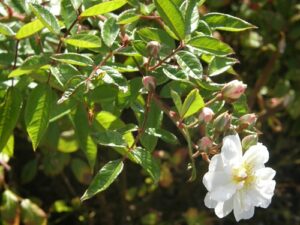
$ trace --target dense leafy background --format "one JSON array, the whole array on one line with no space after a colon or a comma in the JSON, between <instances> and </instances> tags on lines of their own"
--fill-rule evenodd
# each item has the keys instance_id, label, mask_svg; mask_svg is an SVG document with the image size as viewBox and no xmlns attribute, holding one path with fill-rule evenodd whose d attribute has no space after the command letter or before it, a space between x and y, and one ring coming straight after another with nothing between
<instances>
[{"instance_id":1,"label":"dense leafy background","mask_svg":"<svg viewBox=\"0 0 300 225\"><path fill-rule=\"evenodd\" d=\"M129 87L132 91L129 96L121 93L129 86L121 75L108 66L100 68L106 72L102 77L109 86L93 81L97 88L86 94L85 84L82 85L81 73L90 74L93 61L100 62L110 48L117 49L112 40L119 40L119 24L132 24L141 19L132 11L123 9L116 12L118 18L112 17L99 27L107 32L101 32L101 42L96 20L89 18L82 25L82 29L95 28L87 34L69 36L62 40L71 53L52 55L53 46L57 46L56 34L59 33L59 22L37 5L31 5L34 15L45 14L41 20L28 19L34 24L29 30L34 33L46 27L40 35L27 38L28 30L24 33L17 22L11 25L17 30L16 39L26 39L20 42L20 60L25 60L29 54L33 57L26 62L18 61L18 69L12 71L9 67L14 59L15 40L7 41L12 31L1 27L1 48L9 51L0 52L1 78L4 82L7 76L22 78L17 87L23 93L13 90L1 89L1 99L10 97L12 102L9 121L0 121L1 126L4 122L8 130L14 128L18 117L25 118L18 125L14 132L14 138L1 136L1 140L8 140L8 153L14 142L14 157L9 161L10 171L0 168L0 185L5 185L2 181L5 175L6 186L19 196L30 199L21 201L22 216L30 219L30 212L36 212L33 221L26 224L42 224L46 214L50 224L186 224L190 225L205 224L231 224L235 222L232 215L220 220L204 206L203 201L206 191L201 181L201 176L208 170L205 161L197 159L198 178L192 183L186 182L190 174L186 169L188 155L185 143L170 120L164 118L164 128L173 132L179 137L179 145L171 134L161 134L164 131L148 130L141 139L141 143L149 149L156 149L155 156L161 160L161 173L158 185L153 182L158 176L153 169L147 172L153 160L150 155L142 155L143 151L139 148L133 156L137 163L123 163L117 160L106 163L113 159L118 159L119 155L112 148L120 152L124 143L118 133L137 129L133 124L137 120L141 123L143 117L138 110L146 104L142 98L134 107L136 115L129 109L129 105L137 99L139 94L136 90L142 87L140 76L132 59L119 67L131 81ZM233 48L223 48L219 51L213 50L215 55L222 56L234 50L240 63L233 66L234 71L229 67L237 62L233 59L222 72L227 71L226 75L215 78L220 83L228 81L228 77L240 76L248 85L247 96L251 111L256 112L259 116L258 128L263 134L260 139L270 150L270 164L277 172L276 179L277 185L272 204L268 209L256 209L255 217L240 224L299 224L299 174L300 99L299 87L300 75L300 6L296 0L218 1L208 1L200 9L201 15L211 12L227 13L244 19L258 27L258 29L236 33L222 32L222 26L215 35ZM107 182L123 168L117 181L111 185L109 189L82 204L80 198L87 188L93 176L90 167L95 165L96 171L113 165L116 170L112 176L106 177ZM161 40L168 44L162 47L161 54L167 55L178 43L161 31L146 29L139 29L139 40L134 43L135 50L142 54L146 54L146 43L150 40ZM67 100L75 87L77 87L74 99L81 101L89 99L99 105L105 110L96 115L98 136L92 138L86 108L93 109L93 105L83 105L76 102ZM173 10L169 21L164 21L174 31L173 38L181 39L185 34L182 20L173 18L179 11ZM79 7L78 1L65 1L65 11L60 15L68 28L77 16L66 8ZM32 91L26 88L31 81L47 83L49 66L54 62L61 66L51 68L51 85L57 92L49 89L47 85L40 85ZM148 127L159 127L162 115L153 103L150 107L152 118ZM7 191L3 193L3 200L11 201L9 212L19 209L14 204L17 197ZM204 69L198 65L196 72L189 70L188 79L192 79ZM168 138L166 142L159 140L156 147L152 145L160 134ZM21 11L24 6L16 1L9 1L10 4ZM175 57L179 64L184 59L187 53L181 52ZM164 7L171 8L162 1L158 1L159 11L162 15ZM1 214L3 221L10 218L4 207ZM51 110L58 100L62 103L58 111ZM102 1L85 1L86 8ZM85 55L76 53L77 47L88 47L87 51L79 50ZM207 71L211 74L219 72L212 65ZM95 153L96 145L95 140L101 145L96 159ZM125 139L129 143L133 143L133 137L128 133ZM162 89L161 94L170 97L170 92ZM172 68L166 68L165 74L171 76ZM93 10L80 15L86 18ZM70 81L66 74L77 77ZM183 74L177 74L176 79L182 79ZM26 96L26 103L21 101L22 96ZM118 108L113 104L118 97ZM124 2L119 0L117 4L121 7ZM128 122L129 126L125 126L121 120ZM120 55L118 60L122 61L124 56ZM147 169L143 171L138 164ZM209 17L202 20L209 22ZM215 61L215 66L222 62ZM41 54L47 57L36 57Z\"/></svg>"}]
</instances>

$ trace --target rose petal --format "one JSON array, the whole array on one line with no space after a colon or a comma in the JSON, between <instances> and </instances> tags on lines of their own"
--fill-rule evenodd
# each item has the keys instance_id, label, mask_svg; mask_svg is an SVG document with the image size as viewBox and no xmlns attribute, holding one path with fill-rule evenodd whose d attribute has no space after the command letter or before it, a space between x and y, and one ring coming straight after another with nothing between
<instances>
[{"instance_id":1,"label":"rose petal","mask_svg":"<svg viewBox=\"0 0 300 225\"><path fill-rule=\"evenodd\" d=\"M218 201L222 202L227 200L231 198L234 194L236 192L237 188L236 184L229 182L229 183L222 185L220 185L216 187L213 186L211 192L210 191L211 197L211 198L217 201Z\"/></svg>"},{"instance_id":2,"label":"rose petal","mask_svg":"<svg viewBox=\"0 0 300 225\"><path fill-rule=\"evenodd\" d=\"M216 201L212 199L211 198L210 193L208 192L205 197L204 202L206 207L211 208L215 208L217 204L217 201Z\"/></svg>"},{"instance_id":3,"label":"rose petal","mask_svg":"<svg viewBox=\"0 0 300 225\"><path fill-rule=\"evenodd\" d=\"M225 165L234 163L238 161L240 162L242 158L242 149L240 140L238 134L234 135L231 135L224 137L223 141L223 145L221 151L222 158Z\"/></svg>"},{"instance_id":4,"label":"rose petal","mask_svg":"<svg viewBox=\"0 0 300 225\"><path fill-rule=\"evenodd\" d=\"M233 198L230 198L230 199L224 202L219 202L215 208L215 214L220 218L222 218L226 216L232 211L233 207Z\"/></svg>"},{"instance_id":5,"label":"rose petal","mask_svg":"<svg viewBox=\"0 0 300 225\"><path fill-rule=\"evenodd\" d=\"M264 167L264 163L265 163L268 161L269 157L269 153L266 147L260 143L250 147L245 153L243 157L243 161L247 163L246 164L250 165L255 169L259 169Z\"/></svg>"},{"instance_id":6,"label":"rose petal","mask_svg":"<svg viewBox=\"0 0 300 225\"><path fill-rule=\"evenodd\" d=\"M224 169L223 161L221 155L219 154L214 155L211 159L211 160L209 164L209 171L219 171Z\"/></svg>"},{"instance_id":7,"label":"rose petal","mask_svg":"<svg viewBox=\"0 0 300 225\"><path fill-rule=\"evenodd\" d=\"M217 187L222 186L226 184L230 183L231 179L231 175L225 172L221 171L214 171L212 172L210 171L206 173L203 178L203 183L209 192L210 191L211 191L213 187Z\"/></svg>"},{"instance_id":8,"label":"rose petal","mask_svg":"<svg viewBox=\"0 0 300 225\"><path fill-rule=\"evenodd\" d=\"M236 193L236 195L234 195L233 204L233 209L235 218L237 222L241 220L242 219L248 219L254 216L254 205L251 205L251 203L247 201L246 200L246 199L243 192L239 191L241 192Z\"/></svg>"}]
</instances>

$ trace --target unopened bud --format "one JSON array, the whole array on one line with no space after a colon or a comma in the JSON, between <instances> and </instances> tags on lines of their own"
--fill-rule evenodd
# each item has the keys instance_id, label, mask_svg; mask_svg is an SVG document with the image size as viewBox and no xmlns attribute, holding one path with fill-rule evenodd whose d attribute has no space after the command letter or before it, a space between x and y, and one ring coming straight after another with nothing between
<instances>
[{"instance_id":1,"label":"unopened bud","mask_svg":"<svg viewBox=\"0 0 300 225\"><path fill-rule=\"evenodd\" d=\"M229 128L231 121L231 115L227 113L229 112L225 112L221 114L220 114L214 121L213 125L216 130L220 132L221 132Z\"/></svg>"},{"instance_id":2,"label":"unopened bud","mask_svg":"<svg viewBox=\"0 0 300 225\"><path fill-rule=\"evenodd\" d=\"M213 144L213 142L209 137L205 136L201 138L198 142L198 146L200 150L207 151L211 148L212 148Z\"/></svg>"},{"instance_id":3,"label":"unopened bud","mask_svg":"<svg viewBox=\"0 0 300 225\"><path fill-rule=\"evenodd\" d=\"M243 116L239 118L239 122L242 126L246 126L246 127L254 125L256 123L257 117L253 112L252 114L248 114L244 115Z\"/></svg>"},{"instance_id":4,"label":"unopened bud","mask_svg":"<svg viewBox=\"0 0 300 225\"><path fill-rule=\"evenodd\" d=\"M161 46L159 42L155 41L150 41L147 45L147 49L149 56L156 58L158 57L159 52L161 48Z\"/></svg>"},{"instance_id":5,"label":"unopened bud","mask_svg":"<svg viewBox=\"0 0 300 225\"><path fill-rule=\"evenodd\" d=\"M145 76L144 78L143 76L142 83L143 81L143 86L149 91L154 91L156 87L156 81L155 77L151 76Z\"/></svg>"},{"instance_id":6,"label":"unopened bud","mask_svg":"<svg viewBox=\"0 0 300 225\"><path fill-rule=\"evenodd\" d=\"M249 135L243 138L242 141L242 145L243 149L247 150L247 149L253 145L257 144L258 140L258 138L257 134L251 134L253 135Z\"/></svg>"},{"instance_id":7,"label":"unopened bud","mask_svg":"<svg viewBox=\"0 0 300 225\"><path fill-rule=\"evenodd\" d=\"M226 84L225 85L222 89L221 91L223 98L227 99L234 100L238 99L244 93L246 88L247 88L247 85L242 82L237 80L234 80Z\"/></svg>"},{"instance_id":8,"label":"unopened bud","mask_svg":"<svg viewBox=\"0 0 300 225\"><path fill-rule=\"evenodd\" d=\"M204 107L199 115L199 119L200 123L204 122L206 123L210 122L213 118L214 116L214 112L212 111L213 110L207 107Z\"/></svg>"}]
</instances>

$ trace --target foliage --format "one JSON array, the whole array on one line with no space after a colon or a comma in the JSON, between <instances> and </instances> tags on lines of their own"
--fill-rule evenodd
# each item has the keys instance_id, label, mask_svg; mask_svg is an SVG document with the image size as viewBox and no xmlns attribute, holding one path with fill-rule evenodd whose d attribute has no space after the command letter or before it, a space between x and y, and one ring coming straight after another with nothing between
<instances>
[{"instance_id":1,"label":"foliage","mask_svg":"<svg viewBox=\"0 0 300 225\"><path fill-rule=\"evenodd\" d=\"M298 81L297 50L284 44L289 40L296 40L298 36L297 15L290 9L297 10L297 3L287 4L282 1L243 2L241 6L233 1L218 2L198 0L116 0L106 1L68 0L43 2L33 1L29 5L24 1L9 0L0 2L0 96L1 100L0 113L0 188L5 190L2 195L1 216L4 224L47 224L123 224L211 224L209 212L202 210L204 197L199 180L207 169L206 161L220 150L222 139L225 135L237 132L243 137L260 133L254 124L241 123L239 118L251 111L258 111L260 129L279 131L283 129L277 113L284 109L297 122L290 125L292 135L300 135L297 128L299 112L297 87L291 83ZM222 94L227 82L241 75L254 88L249 90L249 106L243 92L236 100ZM210 107L215 115L212 121L205 123L199 120L199 114L204 107ZM197 143L205 135L213 140L213 145L205 150L200 148ZM267 21L261 14L273 17L276 24L266 25ZM273 54L268 63L257 58L266 59L268 53ZM287 22L292 32L282 30ZM235 16L249 20L259 28L244 20ZM280 214L285 222L290 219ZM256 68L262 68L263 77ZM189 203L184 202L187 198L191 199ZM261 124L269 124L267 129ZM269 34L276 32L278 37ZM279 75L286 70L284 77ZM269 220L276 221L275 217ZM272 71L275 75L270 77Z\"/></svg>"}]
</instances>

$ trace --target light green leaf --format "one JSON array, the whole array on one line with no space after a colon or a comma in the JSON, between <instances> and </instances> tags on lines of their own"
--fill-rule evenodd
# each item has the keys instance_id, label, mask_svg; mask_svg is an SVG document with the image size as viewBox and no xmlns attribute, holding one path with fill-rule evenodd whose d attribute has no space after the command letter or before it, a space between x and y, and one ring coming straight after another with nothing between
<instances>
[{"instance_id":1,"label":"light green leaf","mask_svg":"<svg viewBox=\"0 0 300 225\"><path fill-rule=\"evenodd\" d=\"M44 25L46 27L53 33L58 34L60 33L60 27L58 21L54 15L49 11L42 6L38 4L33 4L33 3L29 5L31 9L35 15Z\"/></svg>"},{"instance_id":2,"label":"light green leaf","mask_svg":"<svg viewBox=\"0 0 300 225\"><path fill-rule=\"evenodd\" d=\"M185 9L184 10L185 29L186 35L190 34L197 28L199 19L199 16L197 4L197 0L188 0L190 1L186 1L183 5Z\"/></svg>"},{"instance_id":3,"label":"light green leaf","mask_svg":"<svg viewBox=\"0 0 300 225\"><path fill-rule=\"evenodd\" d=\"M47 85L38 85L30 94L28 100L25 111L25 123L27 131L32 142L33 149L36 150L41 140L47 129L50 117L51 103L52 103L51 99L52 93L51 88Z\"/></svg>"},{"instance_id":4,"label":"light green leaf","mask_svg":"<svg viewBox=\"0 0 300 225\"><path fill-rule=\"evenodd\" d=\"M7 36L14 36L15 34L11 28L5 24L1 23L0 24L0 34Z\"/></svg>"},{"instance_id":5,"label":"light green leaf","mask_svg":"<svg viewBox=\"0 0 300 225\"><path fill-rule=\"evenodd\" d=\"M101 47L101 39L97 36L89 34L74 34L68 38L64 39L64 42L70 45L81 48L97 48Z\"/></svg>"},{"instance_id":6,"label":"light green leaf","mask_svg":"<svg viewBox=\"0 0 300 225\"><path fill-rule=\"evenodd\" d=\"M22 220L23 224L38 225L46 225L47 223L47 216L46 214L39 206L28 199L23 199L21 202L20 207L21 205L21 210Z\"/></svg>"},{"instance_id":7,"label":"light green leaf","mask_svg":"<svg viewBox=\"0 0 300 225\"><path fill-rule=\"evenodd\" d=\"M201 36L192 39L187 43L200 51L205 53L214 55L219 56L225 56L234 53L233 49L227 44L219 40L209 36Z\"/></svg>"},{"instance_id":8,"label":"light green leaf","mask_svg":"<svg viewBox=\"0 0 300 225\"><path fill-rule=\"evenodd\" d=\"M140 15L136 13L136 9L131 9L127 10L121 13L118 17L117 21L119 21L116 23L121 24L128 24L132 23L136 21L140 18L141 15Z\"/></svg>"},{"instance_id":9,"label":"light green leaf","mask_svg":"<svg viewBox=\"0 0 300 225\"><path fill-rule=\"evenodd\" d=\"M154 182L158 182L160 177L160 169L159 165L158 160L154 159L150 152L145 149L141 148L137 148L132 151L133 156L136 158L137 163L141 165L147 172L151 177L154 181Z\"/></svg>"},{"instance_id":10,"label":"light green leaf","mask_svg":"<svg viewBox=\"0 0 300 225\"><path fill-rule=\"evenodd\" d=\"M38 19L35 20L22 26L18 31L16 35L16 38L20 40L21 39L26 38L38 32L44 28L45 27L43 23Z\"/></svg>"},{"instance_id":11,"label":"light green leaf","mask_svg":"<svg viewBox=\"0 0 300 225\"><path fill-rule=\"evenodd\" d=\"M3 148L2 153L8 156L8 157L12 157L14 154L14 136L13 134L11 135L10 136L7 142L5 147Z\"/></svg>"},{"instance_id":12,"label":"light green leaf","mask_svg":"<svg viewBox=\"0 0 300 225\"><path fill-rule=\"evenodd\" d=\"M163 20L166 24L177 37L181 40L183 40L185 36L185 25L183 17L178 7L174 4L172 0L154 0L157 10Z\"/></svg>"},{"instance_id":13,"label":"light green leaf","mask_svg":"<svg viewBox=\"0 0 300 225\"><path fill-rule=\"evenodd\" d=\"M220 74L228 70L233 65L239 62L238 61L238 60L233 58L223 57L221 57L215 56L212 61L211 61L209 65L208 72L209 76L215 76Z\"/></svg>"},{"instance_id":14,"label":"light green leaf","mask_svg":"<svg viewBox=\"0 0 300 225\"><path fill-rule=\"evenodd\" d=\"M127 145L122 136L123 135L116 131L107 130L102 132L97 132L94 136L95 139L98 144L105 146L113 147L117 147L126 148L127 146Z\"/></svg>"},{"instance_id":15,"label":"light green leaf","mask_svg":"<svg viewBox=\"0 0 300 225\"><path fill-rule=\"evenodd\" d=\"M48 55L35 55L27 58L20 67L12 71L8 76L9 77L17 77L22 75L29 74L34 71L42 68L47 67L47 65L50 61Z\"/></svg>"},{"instance_id":16,"label":"light green leaf","mask_svg":"<svg viewBox=\"0 0 300 225\"><path fill-rule=\"evenodd\" d=\"M180 112L182 109L182 101L180 95L176 92L172 90L171 91L171 96L176 107L178 112Z\"/></svg>"},{"instance_id":17,"label":"light green leaf","mask_svg":"<svg viewBox=\"0 0 300 225\"><path fill-rule=\"evenodd\" d=\"M81 198L81 202L88 199L92 197L98 193L103 191L107 189L116 179L123 169L124 165L122 160L115 160L109 162L103 166L93 179L90 185Z\"/></svg>"},{"instance_id":18,"label":"light green leaf","mask_svg":"<svg viewBox=\"0 0 300 225\"><path fill-rule=\"evenodd\" d=\"M10 88L7 92L5 97L4 102L1 103L0 108L0 153L2 150L6 145L10 137L17 122L20 112L22 104L22 99L21 95L18 90L14 88Z\"/></svg>"},{"instance_id":19,"label":"light green leaf","mask_svg":"<svg viewBox=\"0 0 300 225\"><path fill-rule=\"evenodd\" d=\"M111 47L118 36L120 29L115 18L111 17L104 22L101 34L103 40L105 44L109 47Z\"/></svg>"},{"instance_id":20,"label":"light green leaf","mask_svg":"<svg viewBox=\"0 0 300 225\"><path fill-rule=\"evenodd\" d=\"M100 69L104 71L104 74L102 78L105 83L109 84L113 84L117 86L121 91L126 92L128 91L128 84L126 78L120 73L115 69L111 67L107 66L104 66Z\"/></svg>"},{"instance_id":21,"label":"light green leaf","mask_svg":"<svg viewBox=\"0 0 300 225\"><path fill-rule=\"evenodd\" d=\"M229 31L236 32L240 31L244 31L244 30L256 28L255 26L241 19L227 14L217 13L207 13L202 19L209 25L211 29Z\"/></svg>"},{"instance_id":22,"label":"light green leaf","mask_svg":"<svg viewBox=\"0 0 300 225\"><path fill-rule=\"evenodd\" d=\"M176 54L176 58L178 63L181 68L188 76L198 80L202 78L203 70L202 66L198 58L193 54L187 51L181 51Z\"/></svg>"},{"instance_id":23,"label":"light green leaf","mask_svg":"<svg viewBox=\"0 0 300 225\"><path fill-rule=\"evenodd\" d=\"M180 115L182 118L186 118L196 113L205 106L204 102L200 94L198 89L194 89L189 93L185 99Z\"/></svg>"},{"instance_id":24,"label":"light green leaf","mask_svg":"<svg viewBox=\"0 0 300 225\"><path fill-rule=\"evenodd\" d=\"M51 57L53 59L57 61L63 62L63 63L75 65L80 66L89 66L93 65L94 62L93 61L90 57L80 54L74 53L66 53L62 54L57 54Z\"/></svg>"},{"instance_id":25,"label":"light green leaf","mask_svg":"<svg viewBox=\"0 0 300 225\"><path fill-rule=\"evenodd\" d=\"M90 129L87 112L86 111L83 106L79 106L74 116L73 123L74 123L75 131L80 148L82 149L86 156L88 160L90 166L93 171L97 155L97 146L90 134Z\"/></svg>"},{"instance_id":26,"label":"light green leaf","mask_svg":"<svg viewBox=\"0 0 300 225\"><path fill-rule=\"evenodd\" d=\"M113 0L111 1L103 2L93 6L87 9L80 14L80 17L84 17L95 16L107 13L115 10L118 9L127 3L127 1L125 0Z\"/></svg>"}]
</instances>

